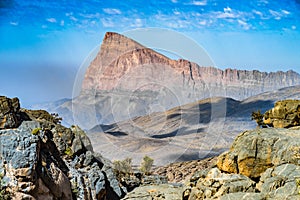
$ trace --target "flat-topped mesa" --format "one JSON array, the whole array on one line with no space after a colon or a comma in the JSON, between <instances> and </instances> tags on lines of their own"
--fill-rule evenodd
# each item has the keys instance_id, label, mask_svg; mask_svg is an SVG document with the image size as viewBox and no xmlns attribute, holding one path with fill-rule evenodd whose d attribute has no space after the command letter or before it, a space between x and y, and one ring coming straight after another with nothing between
<instances>
[{"instance_id":1,"label":"flat-topped mesa","mask_svg":"<svg viewBox=\"0 0 300 200\"><path fill-rule=\"evenodd\" d=\"M106 91L117 90L134 91L139 88L139 90L155 90L155 87L147 86L149 87L140 88L141 83L147 84L152 81L158 84L167 84L164 86L175 86L180 91L185 91L188 96L192 93L198 92L199 99L211 96L218 96L221 94L225 96L237 99L244 99L253 95L281 88L300 84L300 75L294 71L282 72L274 72L268 73L255 70L249 71L245 70L229 69L222 70L209 66L204 67L184 59L172 60L167 57L144 46L135 41L117 33L108 32L105 36L98 54L89 67L86 72L82 87L83 91L95 90L96 91ZM164 82L159 81L164 79Z\"/></svg>"}]
</instances>

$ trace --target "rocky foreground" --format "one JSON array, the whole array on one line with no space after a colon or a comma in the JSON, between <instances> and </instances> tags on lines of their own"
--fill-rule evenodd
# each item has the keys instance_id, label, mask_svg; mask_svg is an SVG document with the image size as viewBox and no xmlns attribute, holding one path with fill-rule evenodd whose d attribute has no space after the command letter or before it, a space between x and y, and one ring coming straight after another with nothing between
<instances>
[{"instance_id":1,"label":"rocky foreground","mask_svg":"<svg viewBox=\"0 0 300 200\"><path fill-rule=\"evenodd\" d=\"M184 178L178 180L183 174L190 177L188 182L183 186L176 184L167 188L164 184L162 187L156 186L152 188L137 189L127 194L125 199L168 199L168 195L173 195L172 199L181 199L185 200L206 199L235 200L245 199L249 200L282 199L296 200L300 199L300 127L296 126L300 120L300 101L287 100L276 103L274 108L266 112L265 116L267 121L271 120L276 127L283 124L289 128L268 128L246 131L238 135L231 147L229 151L222 154L216 158L203 161L194 161L182 163L175 163L168 166L157 169L156 173L167 175L170 180L176 182L183 182ZM203 168L194 165L200 163L207 168ZM183 191L179 195L177 191ZM198 168L198 170L193 169Z\"/></svg>"},{"instance_id":2,"label":"rocky foreground","mask_svg":"<svg viewBox=\"0 0 300 200\"><path fill-rule=\"evenodd\" d=\"M78 126L73 126L69 129L59 124L61 119L56 115L52 115L43 110L31 110L21 109L18 98L11 99L4 97L0 97L0 173L1 177L0 194L0 199L98 199L102 200L127 199L151 200L168 199L172 200L217 199L225 200L246 199L260 200L271 199L300 199L300 129L299 125L300 117L300 101L292 100L277 102L274 108L264 114L264 121L273 128L260 128L240 133L228 151L215 158L210 158L205 160L171 164L165 167L156 169L155 173L165 176L169 179L169 183L160 176L148 176L141 180L131 176L131 180L126 181L132 185L128 193L128 185L117 178L110 162L94 152L88 137Z\"/></svg>"},{"instance_id":3,"label":"rocky foreground","mask_svg":"<svg viewBox=\"0 0 300 200\"><path fill-rule=\"evenodd\" d=\"M63 199L67 200L72 199L120 199L126 192L126 188L121 187L114 174L109 162L94 153L89 139L86 135L79 127L75 126L67 128L59 124L60 119L56 115L51 115L45 111L39 110L32 111L20 108L20 104L17 98L11 99L4 97L0 97L0 164L1 188L0 199L14 199L18 200L23 199Z\"/></svg>"}]
</instances>

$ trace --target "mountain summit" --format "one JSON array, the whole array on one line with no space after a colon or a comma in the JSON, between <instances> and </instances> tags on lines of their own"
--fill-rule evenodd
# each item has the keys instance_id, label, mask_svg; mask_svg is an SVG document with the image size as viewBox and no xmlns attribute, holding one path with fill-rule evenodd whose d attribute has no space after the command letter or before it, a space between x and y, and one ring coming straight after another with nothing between
<instances>
[{"instance_id":1,"label":"mountain summit","mask_svg":"<svg viewBox=\"0 0 300 200\"><path fill-rule=\"evenodd\" d=\"M268 73L255 70L251 71L231 69L221 70L211 66L199 66L198 64L182 59L176 60L172 60L161 54L140 44L135 41L117 33L107 32L104 38L99 52L87 70L82 88L84 90L92 90L101 91L120 90L133 91L138 89L141 90L154 90L161 89L158 85L172 89L176 86L176 89L180 88L180 92L185 91L187 96L195 95L197 100L207 97L216 96L227 96L236 99L241 100L260 93L277 89L284 87L300 84L300 75L293 71L283 72L274 72ZM188 97L183 97L183 103L192 102L184 100Z\"/></svg>"},{"instance_id":2,"label":"mountain summit","mask_svg":"<svg viewBox=\"0 0 300 200\"><path fill-rule=\"evenodd\" d=\"M59 113L68 124L78 124L85 129L89 129L98 124L109 124L133 118L133 117L147 115L154 112L161 112L182 105L197 101L203 99L215 97L226 97L238 100L242 100L264 92L271 91L290 86L300 85L300 75L293 71L281 72L262 72L255 70L249 71L245 70L229 69L222 70L211 66L202 66L184 59L173 60L129 38L117 33L107 32L98 53L86 71L84 78L80 95L71 101L65 101L59 106L56 105L55 109L45 108L49 111Z\"/></svg>"}]
</instances>

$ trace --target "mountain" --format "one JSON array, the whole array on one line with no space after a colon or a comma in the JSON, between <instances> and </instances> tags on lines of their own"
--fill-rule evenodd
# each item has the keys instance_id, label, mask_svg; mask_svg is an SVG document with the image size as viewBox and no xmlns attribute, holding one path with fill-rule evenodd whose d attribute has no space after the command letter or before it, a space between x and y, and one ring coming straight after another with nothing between
<instances>
[{"instance_id":1,"label":"mountain","mask_svg":"<svg viewBox=\"0 0 300 200\"><path fill-rule=\"evenodd\" d=\"M107 125L99 125L89 130L89 135L96 151L112 159L123 159L130 153L138 162L145 154L153 157L158 165L162 165L178 161L185 161L203 158L218 155L227 149L237 134L243 131L255 128L257 125L255 121L251 120L251 113L260 109L263 113L273 107L276 101L286 99L300 99L300 86L293 86L270 92L263 93L246 99L242 101L238 101L231 98L217 97L205 99L170 109L164 112L155 112L145 116L136 117L131 119Z\"/></svg>"},{"instance_id":2,"label":"mountain","mask_svg":"<svg viewBox=\"0 0 300 200\"><path fill-rule=\"evenodd\" d=\"M195 63L182 59L176 60L172 60L163 55L136 42L120 34L107 32L103 40L102 45L98 54L87 70L83 83L82 90L108 91L113 90L127 90L131 91L138 90L159 90L157 86L150 84L149 79L155 83L161 83L165 86L175 86L189 91L193 93L197 91L202 92L208 91L211 96L228 96L232 98L240 100L263 92L277 89L288 86L300 84L300 75L293 71L283 72L270 72L272 73L260 72L255 70L251 71L231 69L222 70L209 66L200 66ZM142 87L139 86L147 84L149 85ZM204 93L199 95L205 96Z\"/></svg>"},{"instance_id":3,"label":"mountain","mask_svg":"<svg viewBox=\"0 0 300 200\"><path fill-rule=\"evenodd\" d=\"M87 69L83 80L81 92L79 96L70 101L65 101L54 108L50 106L48 110L52 112L57 112L64 120L67 125L77 124L85 129L89 129L98 124L109 124L139 116L147 115L154 112L165 111L174 107L197 101L203 99L219 96L241 100L263 92L276 90L281 88L300 84L300 75L294 71L280 72L260 72L256 70L251 71L231 69L221 70L211 66L202 66L184 59L173 60L126 37L117 33L107 32L103 40L102 44L98 53Z\"/></svg>"}]
</instances>

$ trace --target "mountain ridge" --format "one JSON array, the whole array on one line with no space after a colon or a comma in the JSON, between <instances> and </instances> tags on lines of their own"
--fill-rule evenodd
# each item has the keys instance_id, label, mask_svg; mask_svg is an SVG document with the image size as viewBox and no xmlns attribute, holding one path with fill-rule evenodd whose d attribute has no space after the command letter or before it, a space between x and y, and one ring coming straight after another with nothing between
<instances>
[{"instance_id":1,"label":"mountain ridge","mask_svg":"<svg viewBox=\"0 0 300 200\"><path fill-rule=\"evenodd\" d=\"M46 109L50 112L55 112L64 118L66 125L78 124L85 129L90 129L98 124L109 124L139 116L147 115L152 112L163 111L199 100L217 96L229 97L238 100L242 100L261 93L295 85L300 85L300 75L292 70L285 72L280 71L267 73L256 70L250 71L245 70L229 69L222 70L211 66L204 67L184 59L172 60L163 55L148 48L137 42L118 33L109 32L106 33L98 53L87 69L83 79L82 88L80 95L69 101L62 102L60 105L55 104L55 108L50 107Z\"/></svg>"},{"instance_id":2,"label":"mountain ridge","mask_svg":"<svg viewBox=\"0 0 300 200\"><path fill-rule=\"evenodd\" d=\"M260 86L256 92L252 91L248 94L246 90L244 97L242 94L241 96L229 94L233 98L241 100L243 98L269 90L273 90L275 85L279 85L282 87L300 84L300 76L298 73L291 70L284 72L280 71L276 72L261 72L257 70L240 70L228 68L224 70L219 69L212 66L200 66L197 64L184 59L173 60L128 38L117 33L109 32L104 37L99 53L91 64L86 73L82 88L84 90L96 90L100 91L105 90L119 89L117 84L123 76L136 75L130 71L135 69L144 65L159 65L153 68L161 71L165 68L169 68L175 71L173 78L177 80L175 76L181 76L178 82L183 83L188 82L187 87L202 87L217 88L215 85L226 87L243 87L247 90L250 85ZM135 85L125 82L120 89L125 89L132 90ZM145 76L154 76L151 74L145 74Z\"/></svg>"}]
</instances>

